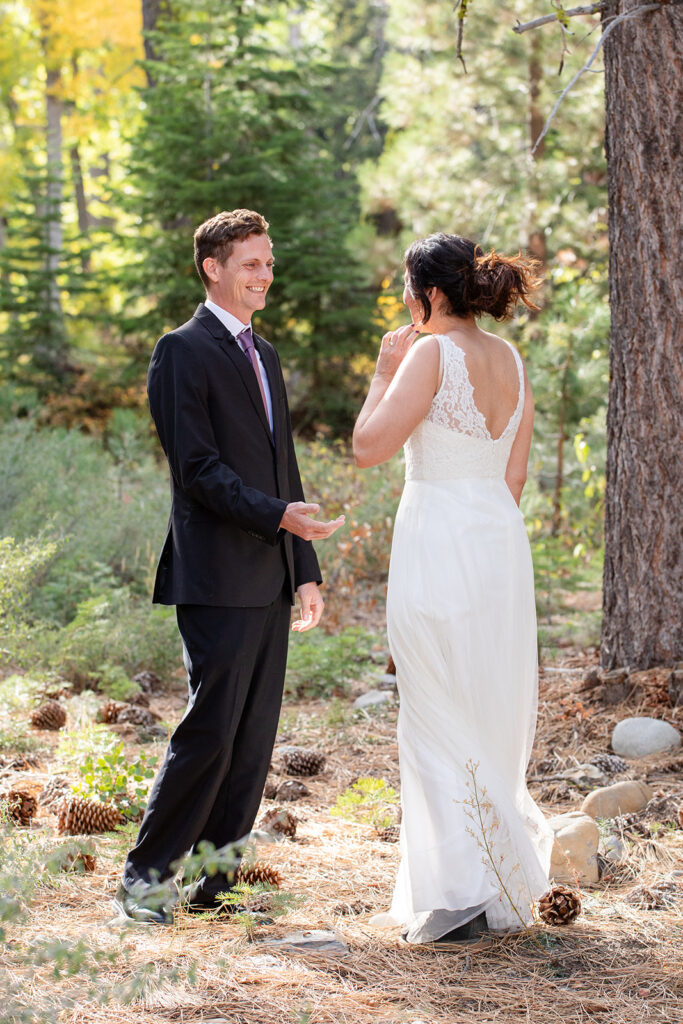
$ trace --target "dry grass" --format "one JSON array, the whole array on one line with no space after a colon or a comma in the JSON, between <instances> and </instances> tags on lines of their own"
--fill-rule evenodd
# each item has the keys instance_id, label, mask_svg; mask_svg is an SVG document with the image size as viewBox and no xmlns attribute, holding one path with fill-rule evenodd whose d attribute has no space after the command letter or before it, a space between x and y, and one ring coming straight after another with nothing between
<instances>
[{"instance_id":1,"label":"dry grass","mask_svg":"<svg viewBox=\"0 0 683 1024\"><path fill-rule=\"evenodd\" d=\"M677 1020L683 995L683 874L683 831L670 829L632 840L628 871L583 893L583 914L569 929L537 928L548 957L524 933L465 949L403 946L396 933L372 930L369 917L388 906L398 859L398 846L379 841L369 827L350 824L328 814L337 795L359 775L382 776L395 786L398 780L394 709L355 720L349 713L319 702L286 706L281 732L291 742L312 743L330 755L323 774L307 782L312 796L290 807L300 819L296 839L260 847L259 858L279 867L288 892L301 895L300 902L275 924L259 926L252 942L238 923L179 915L173 927L163 929L111 926L109 902L118 881L128 836L98 837L98 870L93 874L39 885L24 923L13 929L2 961L15 981L23 981L25 1005L46 1008L47 1019L75 1024L149 1024L227 1020L231 1024L405 1024L522 1024L636 1024ZM656 671L643 676L638 694L628 708L599 708L576 690L588 661L584 658L564 662L543 673L538 735L531 775L583 761L607 748L613 722L629 713L665 714L668 720L680 723L680 710L662 707L661 679ZM81 935L95 948L113 953L113 963L102 965L90 995L83 972L55 981L51 966L25 969L21 951L42 940L75 939ZM342 955L294 952L268 947L267 939L305 928L337 928L349 946ZM648 762L646 777L662 794L680 793L680 775L666 769L677 760L670 754ZM563 790L555 800L539 782L534 791L548 813L577 807L582 794ZM119 1001L138 968L149 972L132 1002ZM49 763L13 776L41 784ZM55 819L44 812L34 827L35 835L53 832ZM644 909L643 889L656 894L657 909ZM73 997L75 1006L59 1010L57 998ZM112 999L106 1006L96 994L109 986ZM365 908L359 913L338 912L359 903ZM631 775L642 778L643 768L634 766Z\"/></svg>"}]
</instances>

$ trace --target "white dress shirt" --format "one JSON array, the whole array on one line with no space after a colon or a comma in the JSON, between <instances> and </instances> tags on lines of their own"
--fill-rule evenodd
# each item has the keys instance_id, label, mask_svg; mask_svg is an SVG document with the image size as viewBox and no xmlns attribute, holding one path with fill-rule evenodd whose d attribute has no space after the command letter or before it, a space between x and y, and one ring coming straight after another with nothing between
<instances>
[{"instance_id":1,"label":"white dress shirt","mask_svg":"<svg viewBox=\"0 0 683 1024\"><path fill-rule=\"evenodd\" d=\"M246 356L246 352L238 336L241 332L251 327L250 323L245 324L241 322L231 313L208 298L203 303L221 322L236 339L239 346ZM267 374L258 350L255 345L254 349L266 398L268 420L272 433L273 425L272 398Z\"/></svg>"}]
</instances>

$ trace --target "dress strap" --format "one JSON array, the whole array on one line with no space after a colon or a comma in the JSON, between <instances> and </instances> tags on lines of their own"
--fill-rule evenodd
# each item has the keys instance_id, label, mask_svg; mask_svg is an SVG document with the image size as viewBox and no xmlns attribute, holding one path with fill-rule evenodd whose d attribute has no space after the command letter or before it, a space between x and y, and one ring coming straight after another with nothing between
<instances>
[{"instance_id":1,"label":"dress strap","mask_svg":"<svg viewBox=\"0 0 683 1024\"><path fill-rule=\"evenodd\" d=\"M519 387L517 409L518 409L523 405L525 394L523 362L515 346L514 346L505 339L503 339L512 351L516 364L518 373Z\"/></svg>"}]
</instances>

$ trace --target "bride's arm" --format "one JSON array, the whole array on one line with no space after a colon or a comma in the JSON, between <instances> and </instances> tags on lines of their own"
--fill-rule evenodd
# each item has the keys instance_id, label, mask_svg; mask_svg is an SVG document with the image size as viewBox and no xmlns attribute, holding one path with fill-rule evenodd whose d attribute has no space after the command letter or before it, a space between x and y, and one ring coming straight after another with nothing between
<instances>
[{"instance_id":1,"label":"bride's arm","mask_svg":"<svg viewBox=\"0 0 683 1024\"><path fill-rule=\"evenodd\" d=\"M525 390L523 411L519 427L512 446L506 469L505 480L518 506L527 477L527 468L532 438L534 415L534 403L531 388L524 368L524 384Z\"/></svg>"},{"instance_id":2,"label":"bride's arm","mask_svg":"<svg viewBox=\"0 0 683 1024\"><path fill-rule=\"evenodd\" d=\"M356 464L362 469L385 462L398 451L428 411L437 389L440 357L439 344L434 336L426 336L413 344L414 330L411 326L384 336L376 369L367 397L354 428L353 448Z\"/></svg>"}]
</instances>

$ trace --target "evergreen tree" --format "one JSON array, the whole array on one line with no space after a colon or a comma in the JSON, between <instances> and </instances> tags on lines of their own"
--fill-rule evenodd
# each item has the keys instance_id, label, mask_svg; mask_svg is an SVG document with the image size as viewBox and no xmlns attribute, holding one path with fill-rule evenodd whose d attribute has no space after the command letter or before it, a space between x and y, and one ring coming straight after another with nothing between
<instances>
[{"instance_id":1,"label":"evergreen tree","mask_svg":"<svg viewBox=\"0 0 683 1024\"><path fill-rule=\"evenodd\" d=\"M26 171L22 190L7 213L7 243L0 252L0 309L2 328L0 335L0 357L4 376L11 381L30 385L41 395L65 387L73 371L65 321L60 300L61 284L71 268L60 252L56 252L50 242L50 228L60 216L59 201L54 199L54 190L49 188L49 177L47 171L35 168Z\"/></svg>"},{"instance_id":2,"label":"evergreen tree","mask_svg":"<svg viewBox=\"0 0 683 1024\"><path fill-rule=\"evenodd\" d=\"M307 45L291 46L282 3L224 5L220 0L175 0L153 35L153 50L158 56L142 94L145 122L132 143L130 204L139 217L139 229L129 242L137 258L126 267L125 286L136 301L127 311L124 327L139 361L145 359L156 337L164 330L186 320L204 294L192 263L192 232L199 223L222 209L244 207L260 210L270 222L276 257L276 281L257 327L276 342L282 355L299 371L293 393L295 419L308 428L325 420L337 429L349 426L353 413L353 358L367 343L373 308L366 280L367 274L347 240L358 217L355 179L340 172L330 137L334 111L328 110L335 70Z\"/></svg>"}]
</instances>

